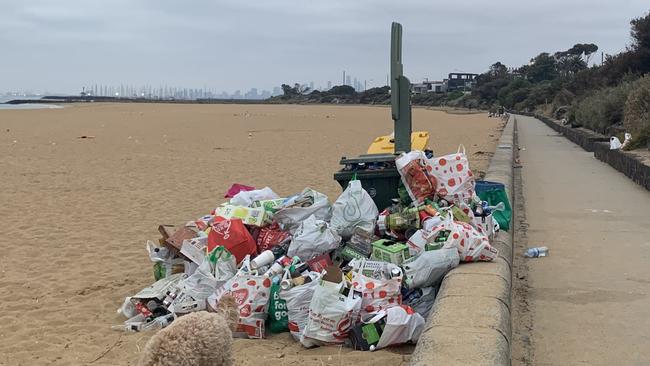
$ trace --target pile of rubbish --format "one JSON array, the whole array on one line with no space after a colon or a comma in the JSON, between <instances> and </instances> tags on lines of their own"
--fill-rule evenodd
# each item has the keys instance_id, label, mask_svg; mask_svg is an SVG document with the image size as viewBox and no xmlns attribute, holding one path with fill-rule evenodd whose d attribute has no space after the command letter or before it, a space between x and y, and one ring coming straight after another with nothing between
<instances>
[{"instance_id":1,"label":"pile of rubbish","mask_svg":"<svg viewBox=\"0 0 650 366\"><path fill-rule=\"evenodd\" d=\"M263 338L269 333L290 332L295 339L306 347L336 344L345 344L359 350L374 350L393 345L417 341L444 275L462 262L491 261L497 257L497 250L489 243L500 227L492 215L504 210L504 202L487 202L477 196L475 183L466 154L460 149L458 153L437 157L428 156L422 151L412 151L396 157L395 164L401 177L401 183L392 205L380 211L359 180L352 180L332 205L327 196L310 188L289 197L281 197L268 187L260 189L238 184L233 185L225 195L228 200L208 214L179 227L159 226L161 237L158 242L148 241L146 247L153 263L155 283L125 300L118 312L128 318L119 330L140 331L163 328L184 314L201 310L213 311L221 298L227 294L235 298L240 316L235 337Z\"/></svg>"}]
</instances>

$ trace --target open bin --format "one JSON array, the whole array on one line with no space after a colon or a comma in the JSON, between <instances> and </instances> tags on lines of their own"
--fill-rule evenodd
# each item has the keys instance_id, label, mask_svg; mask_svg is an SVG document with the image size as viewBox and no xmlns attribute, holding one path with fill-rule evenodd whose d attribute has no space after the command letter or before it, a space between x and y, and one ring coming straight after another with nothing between
<instances>
[{"instance_id":1,"label":"open bin","mask_svg":"<svg viewBox=\"0 0 650 366\"><path fill-rule=\"evenodd\" d=\"M360 181L363 187L370 195L380 211L387 207L392 206L392 198L398 198L398 187L401 179L395 165L395 155L391 154L369 154L354 158L349 159L345 157L341 158L340 163L344 167L334 174L334 179L340 184L343 189L347 188L348 182L354 178L356 173L356 179Z\"/></svg>"}]
</instances>

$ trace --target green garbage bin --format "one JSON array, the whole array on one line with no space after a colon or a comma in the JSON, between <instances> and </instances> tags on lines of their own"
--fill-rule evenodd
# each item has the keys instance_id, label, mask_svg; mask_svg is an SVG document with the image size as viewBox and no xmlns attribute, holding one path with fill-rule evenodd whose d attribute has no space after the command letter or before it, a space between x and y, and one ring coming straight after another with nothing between
<instances>
[{"instance_id":1,"label":"green garbage bin","mask_svg":"<svg viewBox=\"0 0 650 366\"><path fill-rule=\"evenodd\" d=\"M349 181L355 178L361 182L362 186L370 195L380 211L392 205L392 199L399 198L398 189L401 178L395 166L395 156L391 154L369 154L354 158L349 159L345 157L341 158L340 164L345 167L334 174L334 178L341 186L343 190L347 187Z\"/></svg>"}]
</instances>

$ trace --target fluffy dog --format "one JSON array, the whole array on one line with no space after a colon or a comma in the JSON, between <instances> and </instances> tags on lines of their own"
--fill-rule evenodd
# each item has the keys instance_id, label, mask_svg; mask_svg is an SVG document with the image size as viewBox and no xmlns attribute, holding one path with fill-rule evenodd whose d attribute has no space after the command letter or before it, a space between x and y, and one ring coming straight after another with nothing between
<instances>
[{"instance_id":1,"label":"fluffy dog","mask_svg":"<svg viewBox=\"0 0 650 366\"><path fill-rule=\"evenodd\" d=\"M233 297L225 296L220 300L215 313L203 311L193 313L180 317L167 327L161 330L149 340L146 345L139 363L140 366L233 366L232 343L232 331L237 327L238 315L237 306Z\"/></svg>"}]
</instances>

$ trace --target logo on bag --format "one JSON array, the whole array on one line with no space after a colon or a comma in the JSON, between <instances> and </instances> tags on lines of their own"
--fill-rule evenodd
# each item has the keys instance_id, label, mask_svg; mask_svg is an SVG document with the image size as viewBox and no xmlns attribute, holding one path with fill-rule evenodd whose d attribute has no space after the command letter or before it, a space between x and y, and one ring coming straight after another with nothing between
<instances>
[{"instance_id":1,"label":"logo on bag","mask_svg":"<svg viewBox=\"0 0 650 366\"><path fill-rule=\"evenodd\" d=\"M231 291L231 293L230 293L233 297L238 305L241 306L245 301L248 297L249 293L248 289L238 289L240 290Z\"/></svg>"},{"instance_id":2,"label":"logo on bag","mask_svg":"<svg viewBox=\"0 0 650 366\"><path fill-rule=\"evenodd\" d=\"M227 240L230 236L231 220L224 220L215 225L214 228L215 232L223 237L224 240Z\"/></svg>"}]
</instances>

